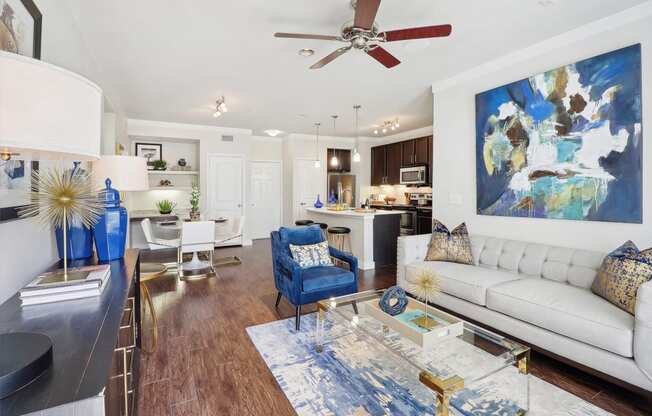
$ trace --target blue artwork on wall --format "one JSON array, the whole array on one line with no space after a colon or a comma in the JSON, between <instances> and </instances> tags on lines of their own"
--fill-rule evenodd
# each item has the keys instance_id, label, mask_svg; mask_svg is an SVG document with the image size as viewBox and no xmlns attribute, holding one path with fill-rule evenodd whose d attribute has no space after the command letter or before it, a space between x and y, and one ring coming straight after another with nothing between
<instances>
[{"instance_id":1,"label":"blue artwork on wall","mask_svg":"<svg viewBox=\"0 0 652 416\"><path fill-rule=\"evenodd\" d=\"M637 223L642 223L642 168L641 45L637 44L530 77L477 95L476 100L476 149L477 213L484 215Z\"/></svg>"}]
</instances>

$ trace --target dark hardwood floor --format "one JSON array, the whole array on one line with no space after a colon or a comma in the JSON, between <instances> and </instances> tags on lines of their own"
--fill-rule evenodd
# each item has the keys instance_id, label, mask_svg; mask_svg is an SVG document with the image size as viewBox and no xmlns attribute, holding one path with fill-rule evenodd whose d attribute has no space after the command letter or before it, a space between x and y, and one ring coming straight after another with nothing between
<instances>
[{"instance_id":1,"label":"dark hardwood floor","mask_svg":"<svg viewBox=\"0 0 652 416\"><path fill-rule=\"evenodd\" d=\"M140 391L138 409L140 416L221 415L295 415L294 411L246 333L246 327L293 316L294 308L283 299L277 311L274 307L276 295L271 267L271 253L269 240L258 240L252 247L220 249L216 251L216 256L238 255L242 260L242 265L220 268L218 277L194 282L178 282L173 273L147 283L158 314L159 348L152 354L142 353L139 385ZM533 353L531 366L533 374L598 406L617 415L651 415L642 398L539 354ZM389 287L395 283L395 268L386 268L361 275L360 290ZM143 261L174 261L175 253L167 253L165 259L160 252L143 252ZM151 322L148 315L144 323L144 343L151 342ZM305 307L303 313L313 312L315 307Z\"/></svg>"}]
</instances>

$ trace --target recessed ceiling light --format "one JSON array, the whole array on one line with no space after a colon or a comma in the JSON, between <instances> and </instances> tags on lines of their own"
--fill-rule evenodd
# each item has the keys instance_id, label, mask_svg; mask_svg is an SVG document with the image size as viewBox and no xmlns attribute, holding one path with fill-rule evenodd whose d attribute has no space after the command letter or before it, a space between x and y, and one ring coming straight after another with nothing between
<instances>
[{"instance_id":1,"label":"recessed ceiling light","mask_svg":"<svg viewBox=\"0 0 652 416\"><path fill-rule=\"evenodd\" d=\"M312 49L308 48L303 48L298 51L298 54L305 57L309 57L313 55L316 52Z\"/></svg>"},{"instance_id":2,"label":"recessed ceiling light","mask_svg":"<svg viewBox=\"0 0 652 416\"><path fill-rule=\"evenodd\" d=\"M538 0L538 4L543 7L549 7L555 5L556 1L557 0Z\"/></svg>"},{"instance_id":3,"label":"recessed ceiling light","mask_svg":"<svg viewBox=\"0 0 652 416\"><path fill-rule=\"evenodd\" d=\"M267 135L271 137L275 137L282 133L282 131L275 129L269 129L264 131Z\"/></svg>"}]
</instances>

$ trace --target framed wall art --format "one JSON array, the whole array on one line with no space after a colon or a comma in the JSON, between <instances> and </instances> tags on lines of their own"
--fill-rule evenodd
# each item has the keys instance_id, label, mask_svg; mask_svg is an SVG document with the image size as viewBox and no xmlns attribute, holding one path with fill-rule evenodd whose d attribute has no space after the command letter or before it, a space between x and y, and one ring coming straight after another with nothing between
<instances>
[{"instance_id":1,"label":"framed wall art","mask_svg":"<svg viewBox=\"0 0 652 416\"><path fill-rule=\"evenodd\" d=\"M32 189L37 189L38 185L32 178L32 172L39 170L39 162L35 161L12 160L6 161L0 161L0 222L18 219L18 209L31 202L28 192Z\"/></svg>"},{"instance_id":2,"label":"framed wall art","mask_svg":"<svg viewBox=\"0 0 652 416\"><path fill-rule=\"evenodd\" d=\"M19 54L37 59L41 58L42 14L32 0L0 0L0 50Z\"/></svg>"}]
</instances>

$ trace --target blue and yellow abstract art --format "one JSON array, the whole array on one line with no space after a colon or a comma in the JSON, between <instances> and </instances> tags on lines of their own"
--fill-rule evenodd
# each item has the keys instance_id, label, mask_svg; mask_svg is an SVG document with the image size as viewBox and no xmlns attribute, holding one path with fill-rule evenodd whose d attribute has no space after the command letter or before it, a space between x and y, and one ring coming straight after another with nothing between
<instances>
[{"instance_id":1,"label":"blue and yellow abstract art","mask_svg":"<svg viewBox=\"0 0 652 416\"><path fill-rule=\"evenodd\" d=\"M477 213L484 215L637 223L642 223L642 175L641 48L639 44L591 58L481 93L476 96L476 149Z\"/></svg>"}]
</instances>

